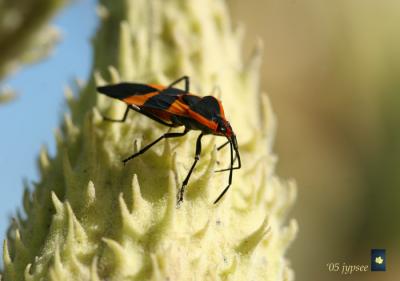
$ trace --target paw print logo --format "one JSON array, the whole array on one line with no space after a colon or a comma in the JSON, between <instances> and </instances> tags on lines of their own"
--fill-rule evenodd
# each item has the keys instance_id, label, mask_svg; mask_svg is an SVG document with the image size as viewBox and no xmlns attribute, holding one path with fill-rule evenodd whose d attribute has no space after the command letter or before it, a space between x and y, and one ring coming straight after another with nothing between
<instances>
[{"instance_id":1,"label":"paw print logo","mask_svg":"<svg viewBox=\"0 0 400 281\"><path fill-rule=\"evenodd\" d=\"M383 260L384 261L381 256L379 256L375 258L375 263L379 264L383 264Z\"/></svg>"}]
</instances>

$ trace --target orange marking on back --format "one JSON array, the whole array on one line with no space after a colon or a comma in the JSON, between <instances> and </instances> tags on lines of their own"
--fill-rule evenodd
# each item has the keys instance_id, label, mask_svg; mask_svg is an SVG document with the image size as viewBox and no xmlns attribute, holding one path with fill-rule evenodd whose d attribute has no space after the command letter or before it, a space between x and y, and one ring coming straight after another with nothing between
<instances>
[{"instance_id":1,"label":"orange marking on back","mask_svg":"<svg viewBox=\"0 0 400 281\"><path fill-rule=\"evenodd\" d=\"M219 106L220 111L220 115L224 120L225 118L224 111L221 101L217 99Z\"/></svg>"},{"instance_id":2,"label":"orange marking on back","mask_svg":"<svg viewBox=\"0 0 400 281\"><path fill-rule=\"evenodd\" d=\"M133 95L128 97L122 100L128 104L133 104L137 106L141 106L150 98L158 94L159 94L158 90L157 92L152 92L145 95Z\"/></svg>"},{"instance_id":3,"label":"orange marking on back","mask_svg":"<svg viewBox=\"0 0 400 281\"><path fill-rule=\"evenodd\" d=\"M164 90L166 87L161 85L155 84L148 84L148 86L149 86L156 89L160 91Z\"/></svg>"},{"instance_id":4,"label":"orange marking on back","mask_svg":"<svg viewBox=\"0 0 400 281\"><path fill-rule=\"evenodd\" d=\"M166 111L172 114L178 115L181 116L187 116L189 108L187 104L184 103L180 100L178 99L174 101Z\"/></svg>"}]
</instances>

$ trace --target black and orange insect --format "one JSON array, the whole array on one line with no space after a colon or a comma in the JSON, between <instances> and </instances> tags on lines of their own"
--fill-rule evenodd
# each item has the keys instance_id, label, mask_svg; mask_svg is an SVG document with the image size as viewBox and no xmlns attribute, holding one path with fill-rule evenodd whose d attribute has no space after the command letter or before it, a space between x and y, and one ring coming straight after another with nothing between
<instances>
[{"instance_id":1,"label":"black and orange insect","mask_svg":"<svg viewBox=\"0 0 400 281\"><path fill-rule=\"evenodd\" d=\"M142 154L161 140L167 138L182 137L191 130L199 130L201 132L197 139L196 144L195 159L187 175L182 184L178 197L178 204L183 201L183 196L185 188L194 169L200 157L201 151L201 140L203 136L209 134L226 137L227 141L217 149L219 150L228 144L230 145L230 168L215 171L218 172L229 171L229 176L228 185L222 192L214 202L214 204L218 202L228 190L232 182L232 174L233 170L241 168L241 162L236 137L228 121L226 120L221 102L216 98L212 96L200 97L189 92L190 81L188 76L183 76L167 86L152 84L122 83L98 87L97 90L101 93L113 98L119 99L127 104L126 110L122 119L118 120L103 117L106 121L123 122L126 120L129 110L134 110L148 117L157 122L169 127L175 127L184 126L184 132L170 132L166 133L137 152L123 160L124 164L130 160ZM173 87L183 80L185 85L184 90ZM238 159L238 165L234 167L234 162ZM235 151L235 158L232 152Z\"/></svg>"}]
</instances>

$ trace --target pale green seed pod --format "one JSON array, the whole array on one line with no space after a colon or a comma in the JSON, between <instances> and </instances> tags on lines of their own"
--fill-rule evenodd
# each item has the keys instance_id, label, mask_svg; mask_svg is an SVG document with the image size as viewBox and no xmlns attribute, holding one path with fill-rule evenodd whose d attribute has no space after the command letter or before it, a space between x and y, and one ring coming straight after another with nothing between
<instances>
[{"instance_id":1,"label":"pale green seed pod","mask_svg":"<svg viewBox=\"0 0 400 281\"><path fill-rule=\"evenodd\" d=\"M242 32L232 29L224 2L216 0L156 1L139 0L123 1L105 1L98 9L103 21L94 41L96 79L88 84L76 99L67 94L72 116L67 115L61 131L57 133L57 156L51 159L43 149L39 158L42 179L31 194L27 191L24 197L24 207L28 218L15 220L4 246L4 280L241 280L293 280L293 274L285 257L286 250L296 235L297 225L293 220L286 225L286 215L297 195L294 182L281 180L273 173L276 159L271 150L275 130L273 114L267 97L259 92L258 77L261 51L259 45L249 60L243 63L240 47ZM202 155L190 181L180 208L176 208L176 194L193 161L197 131L192 131L182 138L166 140L124 166L120 161L169 130L144 116L131 111L125 124L104 122L98 112L113 118L122 118L125 104L96 93L95 86L121 81L168 84L183 75L191 76L191 92L201 95L216 94L222 100L226 115L237 135L242 159L242 169L235 170L232 187L217 205L212 203L228 183L228 173L213 173L229 165L229 148L216 151L216 146L224 142L224 138L212 136L204 137Z\"/></svg>"}]
</instances>

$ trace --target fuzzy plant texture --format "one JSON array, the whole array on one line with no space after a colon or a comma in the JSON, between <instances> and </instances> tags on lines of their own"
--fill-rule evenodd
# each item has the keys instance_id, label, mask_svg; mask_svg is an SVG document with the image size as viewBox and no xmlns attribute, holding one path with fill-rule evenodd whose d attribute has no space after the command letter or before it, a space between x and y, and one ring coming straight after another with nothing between
<instances>
[{"instance_id":1,"label":"fuzzy plant texture","mask_svg":"<svg viewBox=\"0 0 400 281\"><path fill-rule=\"evenodd\" d=\"M26 189L23 205L26 214L16 216L11 225L3 249L3 280L266 280L293 280L294 275L285 254L297 232L297 223L293 220L287 221L287 214L296 197L294 182L282 180L275 175L274 168L276 160L271 148L274 136L274 118L267 96L259 91L259 71L261 48L259 43L247 61L243 61L241 52L242 28L232 28L225 1L218 0L117 0L103 1L98 6L101 25L94 39L94 61L92 78L78 95L67 89L67 98L70 110L60 130L56 133L57 153L51 158L43 148L39 157L41 181ZM129 113L127 123L103 122L100 113L117 119L122 117L125 107L123 103L95 93L95 86L122 81L168 84L184 75L191 76L191 92L201 95L215 94L222 100L226 115L236 132L242 159L242 169L234 171L232 187L220 202L214 205L213 201L227 185L229 174L213 172L229 165L229 147L217 152L216 147L225 141L222 137L210 136L204 137L202 155L187 188L183 203L177 208L176 194L193 161L196 138L200 132L193 131L181 138L166 140L124 166L121 160L169 130L144 116L134 112Z\"/></svg>"}]
</instances>

